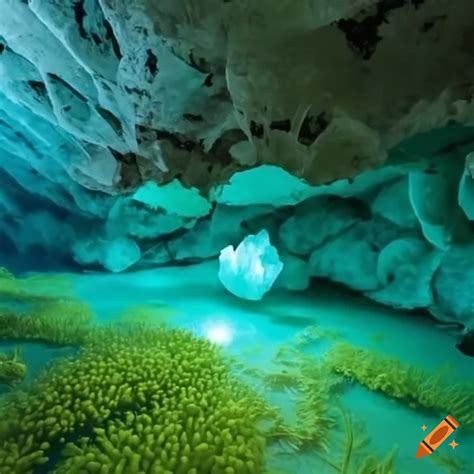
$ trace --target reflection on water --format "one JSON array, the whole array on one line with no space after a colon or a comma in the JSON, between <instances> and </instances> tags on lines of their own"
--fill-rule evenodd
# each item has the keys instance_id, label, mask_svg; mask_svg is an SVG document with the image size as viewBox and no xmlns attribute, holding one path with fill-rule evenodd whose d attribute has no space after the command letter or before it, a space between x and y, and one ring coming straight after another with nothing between
<instances>
[{"instance_id":1,"label":"reflection on water","mask_svg":"<svg viewBox=\"0 0 474 474\"><path fill-rule=\"evenodd\" d=\"M474 444L474 400L472 360L455 350L455 332L442 330L425 317L394 312L322 285L304 294L273 293L258 303L241 302L224 292L216 283L214 269L205 265L190 268L166 269L122 275L44 275L19 279L4 271L0 275L0 473L206 473L365 473L472 473L469 457ZM446 442L431 455L416 461L415 454L421 439L449 413L461 424L452 437L458 445L454 448Z\"/></svg>"}]
</instances>

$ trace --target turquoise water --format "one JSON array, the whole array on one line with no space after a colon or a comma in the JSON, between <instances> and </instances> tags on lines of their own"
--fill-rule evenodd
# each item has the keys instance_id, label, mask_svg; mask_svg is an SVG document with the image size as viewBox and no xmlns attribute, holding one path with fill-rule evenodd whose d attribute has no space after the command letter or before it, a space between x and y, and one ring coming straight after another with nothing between
<instances>
[{"instance_id":1,"label":"turquoise water","mask_svg":"<svg viewBox=\"0 0 474 474\"><path fill-rule=\"evenodd\" d=\"M103 274L70 275L77 296L91 305L100 323L114 323L121 312L133 306L147 306L157 309L170 307L174 310L164 317L170 326L182 328L222 346L225 353L232 355L247 368L259 368L261 373L281 370L272 359L281 347L291 347L297 337L310 327L317 327L322 336L318 338L308 338L308 343L298 350L318 361L335 342L324 334L333 334L343 341L395 357L404 363L412 364L430 371L449 366L453 378L474 382L473 359L465 356L455 349L456 334L454 329L438 326L430 319L422 315L400 313L373 304L361 297L317 283L307 292L295 294L277 291L268 295L260 302L244 302L227 293L218 282L215 262L190 267L166 268L117 275ZM421 427L434 428L446 414L414 409L381 393L371 391L355 383L344 383L337 399L330 400L331 408L341 404L352 419L356 432L366 432L367 442L361 452L383 456L396 447L395 472L403 474L471 473L474 436L462 427L452 436L459 445L454 450L445 443L431 456L416 460L415 455L419 443L425 435ZM322 460L319 450L292 451L281 442L268 445L267 458L268 472L300 473L305 474L339 472ZM33 380L52 359L72 354L74 349L33 343L22 344L24 359L28 367L28 381ZM294 390L271 391L258 376L245 380L291 419L299 393ZM332 427L327 436L328 456L337 456L342 436L341 424ZM440 465L438 458L466 464L449 469ZM19 343L5 343L0 347L1 351ZM359 472L351 469L342 472Z\"/></svg>"}]
</instances>

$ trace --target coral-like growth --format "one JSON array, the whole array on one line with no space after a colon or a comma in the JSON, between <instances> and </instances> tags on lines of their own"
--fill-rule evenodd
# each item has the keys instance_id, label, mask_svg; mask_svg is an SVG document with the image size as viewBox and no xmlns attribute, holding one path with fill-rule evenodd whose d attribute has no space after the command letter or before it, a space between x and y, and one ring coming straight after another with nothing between
<instances>
[{"instance_id":1,"label":"coral-like growth","mask_svg":"<svg viewBox=\"0 0 474 474\"><path fill-rule=\"evenodd\" d=\"M0 448L0 464L3 473L30 473L38 466L51 462L51 454L62 449L63 456L56 469L57 473L92 472L115 473L149 472L172 473L261 473L264 459L264 440L259 433L257 422L264 409L264 404L231 376L227 364L216 347L183 331L141 327L124 329L97 329L78 358L64 360L49 369L25 394L12 394L9 402L0 408L0 438L4 441Z\"/></svg>"},{"instance_id":2,"label":"coral-like growth","mask_svg":"<svg viewBox=\"0 0 474 474\"><path fill-rule=\"evenodd\" d=\"M26 375L27 370L27 366L21 359L21 352L19 349L15 349L12 354L0 353L0 385L3 384L9 386L13 386L18 383L22 381Z\"/></svg>"},{"instance_id":3,"label":"coral-like growth","mask_svg":"<svg viewBox=\"0 0 474 474\"><path fill-rule=\"evenodd\" d=\"M466 428L474 429L474 414L472 410L474 403L474 385L446 378L446 374L442 372L436 373L425 372L420 368L405 364L394 358L382 355L370 350L356 347L346 343L338 343L327 355L326 360L327 366L333 371L359 383L372 390L381 392L389 396L400 400L415 408L424 408L445 414L450 413Z\"/></svg>"}]
</instances>

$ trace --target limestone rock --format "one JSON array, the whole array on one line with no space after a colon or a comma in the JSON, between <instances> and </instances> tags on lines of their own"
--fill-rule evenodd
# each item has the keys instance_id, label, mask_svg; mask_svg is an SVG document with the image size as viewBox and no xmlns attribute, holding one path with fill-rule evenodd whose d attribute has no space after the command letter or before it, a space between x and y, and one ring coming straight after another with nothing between
<instances>
[{"instance_id":1,"label":"limestone rock","mask_svg":"<svg viewBox=\"0 0 474 474\"><path fill-rule=\"evenodd\" d=\"M307 261L289 254L281 254L280 258L283 264L282 270L275 283L275 288L282 288L289 291L302 291L307 289L310 285L311 274L310 267Z\"/></svg>"},{"instance_id":2,"label":"limestone rock","mask_svg":"<svg viewBox=\"0 0 474 474\"><path fill-rule=\"evenodd\" d=\"M441 169L433 174L428 174L424 172L414 172L409 174L409 195L411 204L420 224L426 239L438 248L446 250L451 242L453 237L454 230L456 223L457 212L453 208L453 203L457 203L457 199L459 184L459 179L461 172L457 163L455 162L440 167Z\"/></svg>"},{"instance_id":3,"label":"limestone rock","mask_svg":"<svg viewBox=\"0 0 474 474\"><path fill-rule=\"evenodd\" d=\"M331 239L324 245L313 251L309 260L312 276L329 279L343 284L353 289L366 292L373 291L381 288L382 284L378 277L377 269L380 252L388 244L407 232L392 224L388 221L381 218L370 220L360 221L346 231L342 232Z\"/></svg>"},{"instance_id":4,"label":"limestone rock","mask_svg":"<svg viewBox=\"0 0 474 474\"><path fill-rule=\"evenodd\" d=\"M205 219L198 222L186 232L179 232L176 237L167 239L149 247L143 254L143 264L152 265L177 262L193 262L218 256L222 248L232 245L237 246L245 237L249 231L260 231L265 218L271 222L275 214L273 209L268 206L251 206L243 207L218 205L209 219Z\"/></svg>"},{"instance_id":5,"label":"limestone rock","mask_svg":"<svg viewBox=\"0 0 474 474\"><path fill-rule=\"evenodd\" d=\"M472 125L474 114L470 89L474 71L468 44L472 43L474 7L469 0L449 0L382 2L374 0L315 0L304 3L263 1L251 6L211 0L191 1L186 7L168 2L104 0L79 1L33 0L28 2L1 0L0 39L0 90L12 100L24 106L78 141L112 151L118 167L126 160L143 165L120 170L127 178L113 185L118 188L148 180L165 181L183 172L182 150L190 154L187 166L193 169L205 162L199 184L201 191L227 179L234 170L262 164L274 164L314 185L353 176L386 162L388 150L407 138L454 121ZM169 149L159 159L153 150ZM144 161L152 163L144 177Z\"/></svg>"},{"instance_id":6,"label":"limestone rock","mask_svg":"<svg viewBox=\"0 0 474 474\"><path fill-rule=\"evenodd\" d=\"M472 290L472 283L474 280L474 245L468 245L461 247L453 248L445 254L438 271L433 281L433 287L435 299L435 316L450 321L456 321L464 324L470 328L474 328L474 293Z\"/></svg>"},{"instance_id":7,"label":"limestone rock","mask_svg":"<svg viewBox=\"0 0 474 474\"><path fill-rule=\"evenodd\" d=\"M373 212L378 214L403 228L416 228L419 223L415 214L409 198L409 189L408 178L405 176L385 185L376 196L372 204L371 208Z\"/></svg>"},{"instance_id":8,"label":"limestone rock","mask_svg":"<svg viewBox=\"0 0 474 474\"><path fill-rule=\"evenodd\" d=\"M364 213L364 205L358 202L331 196L310 198L294 208L294 214L280 227L279 234L280 240L287 250L296 255L308 255L315 249L352 226L361 219L360 213Z\"/></svg>"},{"instance_id":9,"label":"limestone rock","mask_svg":"<svg viewBox=\"0 0 474 474\"><path fill-rule=\"evenodd\" d=\"M377 275L381 285L380 289L366 293L370 298L380 303L394 307L404 309L427 308L433 305L434 301L431 283L435 273L438 268L442 258L442 253L421 240L412 238L394 240L381 250L377 263Z\"/></svg>"},{"instance_id":10,"label":"limestone rock","mask_svg":"<svg viewBox=\"0 0 474 474\"><path fill-rule=\"evenodd\" d=\"M45 256L54 255L117 272L136 266L194 262L216 257L221 249L265 228L287 264L280 277L284 286L303 288L308 284L307 272L348 285L385 304L417 306L434 303L454 319L468 320L460 301L469 302L470 271L457 272L473 239L474 194L470 155L474 141L473 61L474 3L470 0L313 0L305 2L262 0L258 2L115 0L0 0L0 238L22 255L38 247ZM458 301L452 295L453 280L460 280ZM432 274L438 255L444 256L438 271ZM405 253L416 261L417 271L405 259Z\"/></svg>"},{"instance_id":11,"label":"limestone rock","mask_svg":"<svg viewBox=\"0 0 474 474\"><path fill-rule=\"evenodd\" d=\"M134 193L133 197L134 201L139 202L152 209L161 209L168 214L173 215L180 216L184 218L198 218L207 215L211 207L209 203L204 197L200 196L197 189L186 189L178 180L174 180L166 184L159 186L155 183L151 181L143 185Z\"/></svg>"},{"instance_id":12,"label":"limestone rock","mask_svg":"<svg viewBox=\"0 0 474 474\"><path fill-rule=\"evenodd\" d=\"M88 240L81 240L77 241L74 247L75 258L80 263L89 265L98 264L102 266L109 271L116 273L126 270L140 260L141 254L141 250L134 240L123 237L109 240L97 236Z\"/></svg>"}]
</instances>

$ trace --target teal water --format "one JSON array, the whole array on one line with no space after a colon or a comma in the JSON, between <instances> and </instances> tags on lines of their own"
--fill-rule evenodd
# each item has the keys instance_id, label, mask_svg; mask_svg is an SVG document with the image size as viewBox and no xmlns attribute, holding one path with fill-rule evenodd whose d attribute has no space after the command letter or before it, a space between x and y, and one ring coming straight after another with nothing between
<instances>
[{"instance_id":1,"label":"teal water","mask_svg":"<svg viewBox=\"0 0 474 474\"><path fill-rule=\"evenodd\" d=\"M218 282L216 264L212 262L190 267L166 268L117 275L93 273L70 276L78 297L90 304L101 323L114 323L121 312L133 306L174 309L164 317L170 326L183 328L223 346L225 352L232 355L246 367L257 368L264 372L277 370L273 358L282 346L290 346L298 335L310 326L336 335L343 341L395 357L401 361L430 371L450 366L451 377L470 382L474 381L474 360L463 355L453 347L457 336L454 329L439 326L425 316L398 312L375 305L363 298L320 284L303 293L291 294L281 291L268 294L261 302L244 302L227 293ZM419 443L425 435L421 428L424 424L431 430L447 415L413 409L380 393L372 392L357 384L346 383L341 390L340 400L333 399L334 405L341 403L357 427L361 426L367 436L365 452L384 455L396 447L396 472L402 474L473 473L474 435L461 427L452 437L460 444L454 450L445 443L431 456L416 460L415 455ZM316 451L295 452L277 444L268 447L269 472L279 473L324 474L338 471L326 463ZM70 354L73 349L52 347L42 344L23 344L25 361L29 367L28 380L32 380L52 359ZM257 376L249 380L250 384L291 418L297 396L292 390L270 391ZM322 337L307 343L302 351L318 360L334 343L331 338ZM337 455L341 434L340 425L329 431L327 442L329 457ZM440 465L436 457L450 460L460 464L451 470ZM19 344L5 343L0 346L0 350Z\"/></svg>"}]
</instances>

